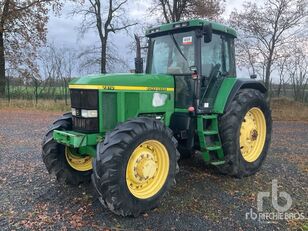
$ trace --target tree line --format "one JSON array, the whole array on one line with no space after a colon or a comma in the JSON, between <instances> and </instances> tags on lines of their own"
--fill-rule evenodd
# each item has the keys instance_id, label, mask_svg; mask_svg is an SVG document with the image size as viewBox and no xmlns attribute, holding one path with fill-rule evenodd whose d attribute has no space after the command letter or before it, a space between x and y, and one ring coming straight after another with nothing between
<instances>
[{"instance_id":1,"label":"tree line","mask_svg":"<svg viewBox=\"0 0 308 231\"><path fill-rule=\"evenodd\" d=\"M80 34L85 34L94 30L99 40L98 44L78 50L68 48L62 49L46 41L48 19L51 13L60 15L62 6L70 1L50 0L2 0L0 4L0 98L10 94L5 90L18 87L17 83L27 86L32 86L32 92L36 99L45 92L52 92L52 84L60 85L62 90L53 90L55 94L62 91L63 98L67 98L66 91L68 80L72 78L74 73L81 73L85 70L103 73L111 72L114 65L122 65L124 70L128 71L127 62L118 55L115 49L116 45L112 43L111 36L121 31L126 31L131 40L132 45L144 31L144 27L154 23L131 18L126 13L133 0L88 0L72 1L76 7L71 10L71 16L81 16L83 20L78 28ZM237 30L238 38L236 43L237 51L237 64L240 69L245 70L250 74L256 74L272 92L274 96L281 96L291 91L295 100L305 101L308 82L307 69L308 38L307 25L307 0L266 0L262 3L252 1L244 2L241 11L233 10L228 18L221 17L225 9L225 0L148 0L150 6L145 11L160 23L167 23L194 18L205 18L221 22L231 26ZM13 78L23 79L23 82L13 81ZM135 31L135 37L131 32Z\"/></svg>"}]
</instances>

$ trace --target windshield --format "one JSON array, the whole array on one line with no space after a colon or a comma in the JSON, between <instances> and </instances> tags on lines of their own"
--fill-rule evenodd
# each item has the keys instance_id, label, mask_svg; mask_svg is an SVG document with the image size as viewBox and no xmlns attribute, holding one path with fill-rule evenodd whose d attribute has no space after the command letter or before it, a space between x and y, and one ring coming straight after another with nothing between
<instances>
[{"instance_id":1,"label":"windshield","mask_svg":"<svg viewBox=\"0 0 308 231\"><path fill-rule=\"evenodd\" d=\"M155 74L186 74L191 73L189 67L195 65L195 34L192 30L191 32L187 32L174 34L170 34L151 39L151 51L149 55L149 59L150 61L148 69L150 73Z\"/></svg>"}]
</instances>

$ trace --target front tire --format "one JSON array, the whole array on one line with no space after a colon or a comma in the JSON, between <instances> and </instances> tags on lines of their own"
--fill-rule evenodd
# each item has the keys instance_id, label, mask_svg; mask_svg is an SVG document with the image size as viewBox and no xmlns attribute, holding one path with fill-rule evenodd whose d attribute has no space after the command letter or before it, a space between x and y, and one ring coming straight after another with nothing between
<instances>
[{"instance_id":1,"label":"front tire","mask_svg":"<svg viewBox=\"0 0 308 231\"><path fill-rule=\"evenodd\" d=\"M270 145L272 126L271 112L263 94L260 91L252 89L244 89L239 91L223 116L220 117L219 125L220 135L225 156L225 164L218 166L217 167L221 173L231 175L239 178L255 174L260 168L266 157Z\"/></svg>"},{"instance_id":2,"label":"front tire","mask_svg":"<svg viewBox=\"0 0 308 231\"><path fill-rule=\"evenodd\" d=\"M176 139L172 136L172 131L159 121L148 118L135 118L119 125L111 132L107 134L104 141L97 146L97 155L95 160L93 160L93 170L92 181L98 193L102 204L118 215L127 216L131 215L136 216L157 206L158 201L166 192L175 180L175 175L178 168L177 163L179 155L176 149Z\"/></svg>"},{"instance_id":3,"label":"front tire","mask_svg":"<svg viewBox=\"0 0 308 231\"><path fill-rule=\"evenodd\" d=\"M63 130L63 131L72 129L72 117L71 113L67 113L55 121L52 126L46 134L43 141L42 148L42 158L49 173L56 176L57 181L68 184L73 185L78 185L84 183L89 183L91 179L92 169L92 162L91 158L87 156L82 158L74 154L75 150L58 143L53 139L53 131L56 130Z\"/></svg>"}]
</instances>

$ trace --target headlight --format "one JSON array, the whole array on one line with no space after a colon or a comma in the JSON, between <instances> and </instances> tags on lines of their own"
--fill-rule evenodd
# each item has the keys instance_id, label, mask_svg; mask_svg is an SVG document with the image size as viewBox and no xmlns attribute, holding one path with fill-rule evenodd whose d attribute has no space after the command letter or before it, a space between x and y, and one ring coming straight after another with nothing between
<instances>
[{"instance_id":1,"label":"headlight","mask_svg":"<svg viewBox=\"0 0 308 231\"><path fill-rule=\"evenodd\" d=\"M85 118L97 118L98 115L97 110L88 110L82 109L81 112L81 116Z\"/></svg>"},{"instance_id":2,"label":"headlight","mask_svg":"<svg viewBox=\"0 0 308 231\"><path fill-rule=\"evenodd\" d=\"M71 108L72 116L76 116L77 115L76 110L75 108Z\"/></svg>"}]
</instances>

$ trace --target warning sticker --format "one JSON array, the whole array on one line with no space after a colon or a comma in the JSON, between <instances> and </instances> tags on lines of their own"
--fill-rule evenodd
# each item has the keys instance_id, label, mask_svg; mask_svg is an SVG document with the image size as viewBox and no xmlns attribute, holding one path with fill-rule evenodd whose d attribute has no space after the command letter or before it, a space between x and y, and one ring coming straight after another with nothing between
<instances>
[{"instance_id":1,"label":"warning sticker","mask_svg":"<svg viewBox=\"0 0 308 231\"><path fill-rule=\"evenodd\" d=\"M193 44L193 41L192 36L188 36L190 37L183 37L183 45L189 45Z\"/></svg>"}]
</instances>

